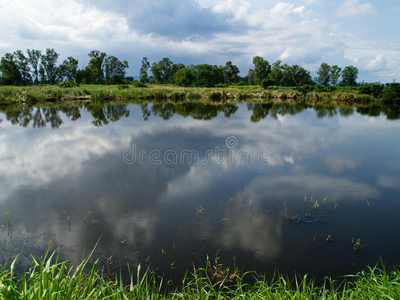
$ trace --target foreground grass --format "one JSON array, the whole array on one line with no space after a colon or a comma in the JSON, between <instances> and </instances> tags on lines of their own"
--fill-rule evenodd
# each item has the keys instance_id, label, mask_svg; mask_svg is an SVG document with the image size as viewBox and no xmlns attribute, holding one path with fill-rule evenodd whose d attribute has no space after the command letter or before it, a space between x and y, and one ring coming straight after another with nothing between
<instances>
[{"instance_id":1,"label":"foreground grass","mask_svg":"<svg viewBox=\"0 0 400 300\"><path fill-rule=\"evenodd\" d=\"M73 100L118 100L133 99L150 100L173 101L193 100L206 101L228 101L233 102L247 99L263 101L269 100L278 101L305 102L311 105L325 105L329 104L340 105L364 105L370 103L380 103L381 101L370 95L366 95L350 89L339 89L334 92L311 92L304 94L291 88L277 87L272 87L267 90L257 86L234 86L210 88L187 88L174 86L156 85L149 85L146 87L135 87L131 85L83 85L79 87L64 88L59 86L34 86L22 87L0 86L0 105L6 105L12 103L22 103L27 102Z\"/></svg>"},{"instance_id":2,"label":"foreground grass","mask_svg":"<svg viewBox=\"0 0 400 300\"><path fill-rule=\"evenodd\" d=\"M323 284L318 286L306 276L289 280L285 277L277 275L274 279L269 281L264 277L249 273L240 276L237 270L231 272L220 265L214 265L208 261L204 268L195 269L184 277L178 288L165 288L166 284L162 280L158 280L148 271L142 272L139 266L128 282L120 280L121 276L117 274L114 279L98 267L98 261L92 262L90 257L85 259L78 266L66 261L60 262L57 252L51 254L47 253L43 258L39 259L32 258L32 267L22 275L14 272L16 259L7 268L3 265L0 275L0 299L400 299L400 272L397 268L389 271L384 267L380 268L370 268L353 276L348 276L338 281L329 278L325 279ZM254 283L250 285L244 283L244 277L250 277Z\"/></svg>"}]
</instances>

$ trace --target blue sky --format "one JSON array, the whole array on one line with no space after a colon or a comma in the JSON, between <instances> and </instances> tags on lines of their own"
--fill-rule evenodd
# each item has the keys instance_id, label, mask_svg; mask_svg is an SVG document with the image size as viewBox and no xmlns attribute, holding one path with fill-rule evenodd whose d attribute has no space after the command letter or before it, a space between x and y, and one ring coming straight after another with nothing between
<instances>
[{"instance_id":1,"label":"blue sky","mask_svg":"<svg viewBox=\"0 0 400 300\"><path fill-rule=\"evenodd\" d=\"M239 67L243 77L252 65L252 56L260 55L272 63L278 59L289 64L298 64L315 73L321 63L336 64L342 67L353 65L359 68L359 81L400 82L400 0L334 0L330 1L306 0L275 1L269 0L146 0L43 0L39 1L23 0L0 0L0 56L16 50L53 48L61 54L59 63L68 56L79 58L81 68L88 63L87 54L95 48L130 62L129 75L138 75L142 57L147 56L152 63L168 56L175 63L194 64L205 63L223 65L230 60Z\"/></svg>"}]
</instances>

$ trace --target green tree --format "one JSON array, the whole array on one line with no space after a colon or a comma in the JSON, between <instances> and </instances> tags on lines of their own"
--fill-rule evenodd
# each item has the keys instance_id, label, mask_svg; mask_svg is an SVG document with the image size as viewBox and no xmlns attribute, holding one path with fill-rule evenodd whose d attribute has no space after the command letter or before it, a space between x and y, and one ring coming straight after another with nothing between
<instances>
[{"instance_id":1,"label":"green tree","mask_svg":"<svg viewBox=\"0 0 400 300\"><path fill-rule=\"evenodd\" d=\"M227 61L225 66L224 68L225 78L225 82L229 84L239 82L240 78L238 75L240 71L239 72L239 68L235 65L233 65L231 61Z\"/></svg>"},{"instance_id":2,"label":"green tree","mask_svg":"<svg viewBox=\"0 0 400 300\"><path fill-rule=\"evenodd\" d=\"M286 64L285 64L281 66L282 72L282 74L281 85L286 86L301 86L309 84L312 84L312 79L309 71L308 71L302 67L295 65L290 66Z\"/></svg>"},{"instance_id":3,"label":"green tree","mask_svg":"<svg viewBox=\"0 0 400 300\"><path fill-rule=\"evenodd\" d=\"M42 76L43 76L43 72L44 70L45 77L47 80L49 84L54 84L56 79L57 71L57 62L59 55L54 49L50 48L46 49L46 54L41 57Z\"/></svg>"},{"instance_id":4,"label":"green tree","mask_svg":"<svg viewBox=\"0 0 400 300\"><path fill-rule=\"evenodd\" d=\"M14 60L17 67L21 75L21 78L24 85L30 84L31 82L31 78L29 64L27 57L25 57L24 53L20 50L18 50L14 52Z\"/></svg>"},{"instance_id":5,"label":"green tree","mask_svg":"<svg viewBox=\"0 0 400 300\"><path fill-rule=\"evenodd\" d=\"M279 60L275 62L274 62L272 66L271 73L270 71L269 78L275 83L273 84L278 86L282 83L280 82L282 81L284 76L283 71L280 60Z\"/></svg>"},{"instance_id":6,"label":"green tree","mask_svg":"<svg viewBox=\"0 0 400 300\"><path fill-rule=\"evenodd\" d=\"M69 57L59 66L58 70L58 74L59 78L62 82L64 80L68 80L70 81L75 80L77 76L78 68L79 61L73 57Z\"/></svg>"},{"instance_id":7,"label":"green tree","mask_svg":"<svg viewBox=\"0 0 400 300\"><path fill-rule=\"evenodd\" d=\"M356 86L357 84L356 79L357 81L358 76L358 72L359 72L357 68L353 66L346 66L343 71L342 74L342 84L345 86Z\"/></svg>"},{"instance_id":8,"label":"green tree","mask_svg":"<svg viewBox=\"0 0 400 300\"><path fill-rule=\"evenodd\" d=\"M95 83L99 84L103 83L104 75L104 63L107 56L107 54L98 50L93 50L87 55L91 58L88 65L85 69L85 78L86 83Z\"/></svg>"},{"instance_id":9,"label":"green tree","mask_svg":"<svg viewBox=\"0 0 400 300\"><path fill-rule=\"evenodd\" d=\"M16 64L14 60L14 54L10 53L6 53L1 59L0 65L1 77L1 84L8 85L19 85L23 84L23 82L22 77Z\"/></svg>"},{"instance_id":10,"label":"green tree","mask_svg":"<svg viewBox=\"0 0 400 300\"><path fill-rule=\"evenodd\" d=\"M174 72L173 63L167 56L160 61L156 63L155 61L151 66L151 70L153 74L155 82L158 84L164 84L173 83L174 78Z\"/></svg>"},{"instance_id":11,"label":"green tree","mask_svg":"<svg viewBox=\"0 0 400 300\"><path fill-rule=\"evenodd\" d=\"M223 67L222 69L215 65L203 64L202 65L198 65L193 67L194 73L195 71L196 77L195 86L204 87L214 87L216 84L225 82L224 81Z\"/></svg>"},{"instance_id":12,"label":"green tree","mask_svg":"<svg viewBox=\"0 0 400 300\"><path fill-rule=\"evenodd\" d=\"M39 66L41 58L42 55L41 50L33 50L35 49L29 50L28 48L27 52L28 56L28 61L33 71L33 74L35 78L35 82L37 86L39 83Z\"/></svg>"},{"instance_id":13,"label":"green tree","mask_svg":"<svg viewBox=\"0 0 400 300\"><path fill-rule=\"evenodd\" d=\"M107 84L117 84L122 82L126 73L126 69L130 67L127 61L125 61L121 62L117 57L113 56L109 56L107 57L106 57L104 65L105 65L106 81Z\"/></svg>"},{"instance_id":14,"label":"green tree","mask_svg":"<svg viewBox=\"0 0 400 300\"><path fill-rule=\"evenodd\" d=\"M142 61L142 65L140 71L140 82L144 83L148 82L148 72L147 74L149 67L150 69L150 62L149 62L147 57L143 57Z\"/></svg>"},{"instance_id":15,"label":"green tree","mask_svg":"<svg viewBox=\"0 0 400 300\"><path fill-rule=\"evenodd\" d=\"M333 65L331 68L331 83L334 87L337 84L341 76L342 69L336 65Z\"/></svg>"},{"instance_id":16,"label":"green tree","mask_svg":"<svg viewBox=\"0 0 400 300\"><path fill-rule=\"evenodd\" d=\"M247 77L247 83L250 85L254 85L255 83L255 74L254 70L250 68L246 77Z\"/></svg>"},{"instance_id":17,"label":"green tree","mask_svg":"<svg viewBox=\"0 0 400 300\"><path fill-rule=\"evenodd\" d=\"M196 79L196 75L194 71L189 67L185 67L177 71L175 75L175 84L176 84L180 86L187 87L194 85Z\"/></svg>"},{"instance_id":18,"label":"green tree","mask_svg":"<svg viewBox=\"0 0 400 300\"><path fill-rule=\"evenodd\" d=\"M254 76L254 80L256 85L260 85L263 79L267 78L269 73L271 72L271 66L268 61L259 56L255 56L254 58L253 56L254 72L255 72Z\"/></svg>"},{"instance_id":19,"label":"green tree","mask_svg":"<svg viewBox=\"0 0 400 300\"><path fill-rule=\"evenodd\" d=\"M331 67L326 63L322 63L319 68L317 72L318 76L317 81L318 83L324 85L328 85L331 79Z\"/></svg>"}]
</instances>

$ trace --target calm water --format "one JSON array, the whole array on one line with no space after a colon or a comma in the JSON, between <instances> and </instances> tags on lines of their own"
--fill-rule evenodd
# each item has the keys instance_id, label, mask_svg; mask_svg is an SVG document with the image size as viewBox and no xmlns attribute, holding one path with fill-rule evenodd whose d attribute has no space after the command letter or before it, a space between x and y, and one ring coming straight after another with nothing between
<instances>
[{"instance_id":1,"label":"calm water","mask_svg":"<svg viewBox=\"0 0 400 300\"><path fill-rule=\"evenodd\" d=\"M243 270L256 270L261 273L272 274L275 268L286 273L309 273L321 278L326 275L341 275L355 272L368 264L374 265L381 258L389 264L400 264L400 122L393 113L384 114L373 109L359 112L352 109L332 110L253 104L216 106L198 105L103 105L89 102L78 107L6 108L0 115L0 222L4 226L0 234L2 249L8 251L11 243L27 252L42 252L51 240L61 249L64 258L78 260L100 240L95 252L96 257L113 257L113 261L133 266L150 264L169 276L178 277L193 263L200 265L208 256L212 259L218 254L221 263L228 266L235 262ZM352 246L359 238L363 248L356 253Z\"/></svg>"}]
</instances>

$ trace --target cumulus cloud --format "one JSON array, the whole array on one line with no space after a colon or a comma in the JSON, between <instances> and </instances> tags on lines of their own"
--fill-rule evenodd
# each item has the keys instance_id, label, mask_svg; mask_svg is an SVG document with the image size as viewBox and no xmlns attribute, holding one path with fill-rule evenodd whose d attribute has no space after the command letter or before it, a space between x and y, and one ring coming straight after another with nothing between
<instances>
[{"instance_id":1,"label":"cumulus cloud","mask_svg":"<svg viewBox=\"0 0 400 300\"><path fill-rule=\"evenodd\" d=\"M114 11L124 16L131 30L143 34L153 34L171 38L172 39L183 39L198 35L203 36L212 33L228 29L224 20L216 16L210 8L200 6L199 3L193 0L157 0L141 1L135 0L133 1L120 1L116 2L104 1L79 1L87 6L98 8L107 11Z\"/></svg>"},{"instance_id":2,"label":"cumulus cloud","mask_svg":"<svg viewBox=\"0 0 400 300\"><path fill-rule=\"evenodd\" d=\"M371 71L380 71L385 69L387 65L387 61L384 55L380 54L375 57L358 57L355 61L356 64L365 69Z\"/></svg>"},{"instance_id":3,"label":"cumulus cloud","mask_svg":"<svg viewBox=\"0 0 400 300\"><path fill-rule=\"evenodd\" d=\"M376 13L376 9L375 8L371 3L367 2L361 2L361 0L344 0L338 9L338 15L341 17L354 17L361 16L372 15Z\"/></svg>"},{"instance_id":4,"label":"cumulus cloud","mask_svg":"<svg viewBox=\"0 0 400 300\"><path fill-rule=\"evenodd\" d=\"M322 61L343 66L350 63L354 63L357 56L349 58L348 51L361 51L367 49L358 47L354 42L364 40L359 35L351 36L346 30L350 18L334 19L330 12L337 7L332 4L321 4L314 0L292 1L226 0L211 1L207 0L137 1L120 0L112 2L105 0L78 0L33 2L24 0L5 0L1 2L0 17L0 55L20 49L54 47L61 55L61 59L71 55L79 59L83 67L88 62L87 54L90 50L98 49L130 61L128 75L136 76L139 72L141 58L146 55L152 62L168 56L175 62L187 64L199 63L222 64L229 60L238 65L243 77L251 66L252 57L256 55L262 56L272 62L279 59L290 64L298 64L311 71L316 70ZM369 63L359 62L360 77L368 72L372 75L387 76L393 79L398 75L400 61L396 60L398 53L388 54L374 52ZM382 9L378 3L374 6L365 0L347 0L342 2L338 13L344 17L348 17L372 14ZM398 48L385 45L385 49L390 49L394 51ZM367 45L373 50L380 46ZM376 57L380 54L384 55L384 59ZM387 59L387 67L383 65Z\"/></svg>"},{"instance_id":5,"label":"cumulus cloud","mask_svg":"<svg viewBox=\"0 0 400 300\"><path fill-rule=\"evenodd\" d=\"M325 158L325 162L326 164L333 173L340 173L344 171L346 169L354 169L359 165L360 161L360 159L356 157L354 157L343 155L327 155Z\"/></svg>"}]
</instances>

